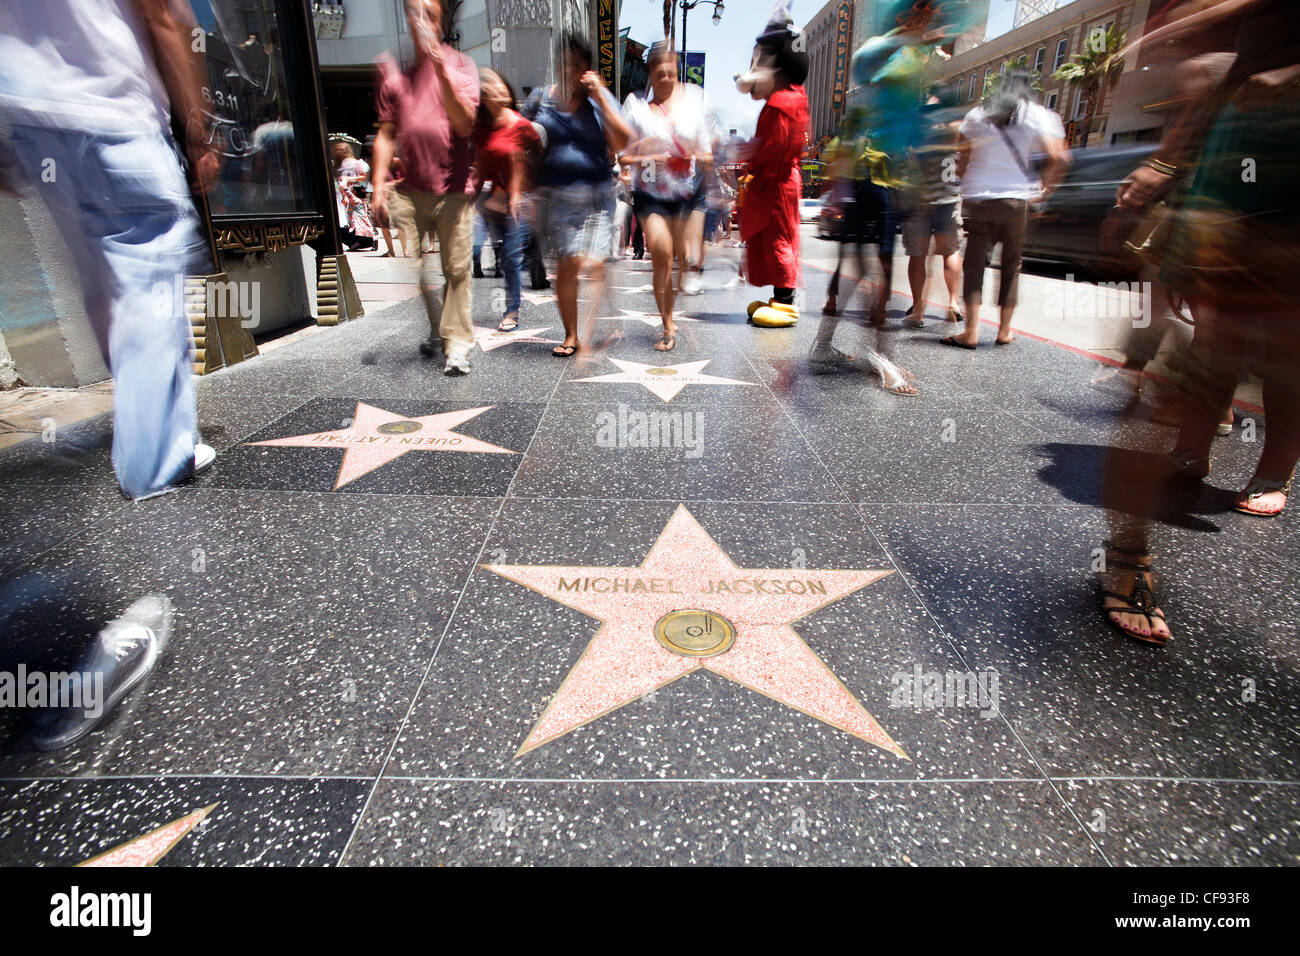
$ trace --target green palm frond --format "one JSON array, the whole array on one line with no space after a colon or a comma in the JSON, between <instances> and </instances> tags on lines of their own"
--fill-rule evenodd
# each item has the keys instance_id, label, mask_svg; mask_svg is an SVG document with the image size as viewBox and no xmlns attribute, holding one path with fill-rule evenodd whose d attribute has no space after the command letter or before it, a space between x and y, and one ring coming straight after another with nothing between
<instances>
[{"instance_id":1,"label":"green palm frond","mask_svg":"<svg viewBox=\"0 0 1300 956\"><path fill-rule=\"evenodd\" d=\"M1072 55L1071 59L1052 74L1053 79L1072 85L1099 90L1103 88L1115 88L1124 70L1124 58L1121 54L1126 40L1126 34L1116 31L1113 27L1103 32L1097 31L1086 39L1084 52Z\"/></svg>"}]
</instances>

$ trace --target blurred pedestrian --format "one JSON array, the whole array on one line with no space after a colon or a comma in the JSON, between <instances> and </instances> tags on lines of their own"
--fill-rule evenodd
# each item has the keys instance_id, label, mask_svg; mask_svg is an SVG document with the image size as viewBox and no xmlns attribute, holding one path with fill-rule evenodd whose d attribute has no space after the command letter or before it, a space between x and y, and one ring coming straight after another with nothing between
<instances>
[{"instance_id":1,"label":"blurred pedestrian","mask_svg":"<svg viewBox=\"0 0 1300 956\"><path fill-rule=\"evenodd\" d=\"M1182 365L1183 421L1173 452L1152 462L1115 447L1108 456L1104 489L1111 529L1105 568L1100 577L1103 611L1111 625L1141 642L1162 645L1173 636L1155 595L1154 559L1148 538L1151 519L1174 480L1200 480L1211 472L1210 447L1225 404L1231 401L1241 374L1252 372L1262 380L1267 425L1263 451L1247 487L1234 498L1232 508L1259 517L1274 517L1284 510L1300 450L1300 276L1295 266L1300 249L1296 225L1300 210L1288 183L1296 162L1294 144L1300 136L1300 40L1293 27L1293 6L1284 0L1248 0L1203 8L1151 32L1140 41L1154 50L1169 42L1181 50L1205 52L1231 47L1236 56L1224 79L1170 125L1157 153L1131 174L1118 200L1129 209L1142 209L1163 196L1174 195L1172 229L1160 260L1160 280L1186 299L1195 322L1194 338ZM1247 169L1272 171L1273 179L1246 173ZM1186 180L1185 191L1174 190L1178 179Z\"/></svg>"},{"instance_id":2,"label":"blurred pedestrian","mask_svg":"<svg viewBox=\"0 0 1300 956\"><path fill-rule=\"evenodd\" d=\"M370 166L358 157L356 152L359 141L345 134L333 134L329 137L331 164L333 173L338 223L345 247L353 251L368 251L375 249L375 229L362 192L370 176Z\"/></svg>"},{"instance_id":3,"label":"blurred pedestrian","mask_svg":"<svg viewBox=\"0 0 1300 956\"><path fill-rule=\"evenodd\" d=\"M485 224L497 248L497 276L505 275L506 305L498 330L511 331L518 327L522 283L523 253L528 227L527 193L531 186L528 180L527 160L538 148L538 137L531 123L516 111L517 101L513 87L499 74L487 67L480 70L481 100L476 123L476 175L481 185L479 204Z\"/></svg>"},{"instance_id":4,"label":"blurred pedestrian","mask_svg":"<svg viewBox=\"0 0 1300 956\"><path fill-rule=\"evenodd\" d=\"M1030 205L1044 202L1057 187L1071 161L1059 115L1033 100L1032 75L1025 69L1012 69L1004 74L990 102L972 109L960 123L957 172L961 180L963 218L967 239L963 278L963 296L966 310L964 331L940 340L945 344L972 350L977 347L984 274L994 245L1001 244L998 303L1000 310L996 345L1010 344L1015 338L1012 329L1022 252Z\"/></svg>"},{"instance_id":5,"label":"blurred pedestrian","mask_svg":"<svg viewBox=\"0 0 1300 956\"><path fill-rule=\"evenodd\" d=\"M169 0L44 0L40 3L0 4L0 123L9 133L0 146L0 189L10 193L23 177L42 196L74 259L87 313L114 381L113 468L124 495L141 500L170 490L211 466L216 453L197 439L191 328L177 290L184 275L212 270L189 191L210 192L220 170L202 120L204 64L191 48L192 13ZM172 622L172 604L164 594L143 596L94 636L75 670L83 682L100 688L97 707L54 707L40 712L31 737L36 747L50 751L76 742L112 716L115 705L142 682L163 651ZM0 632L16 635L15 619L42 602L66 613L73 584L46 581L24 574L10 577L0 593ZM173 116L184 124L192 183L188 186L170 130Z\"/></svg>"},{"instance_id":6,"label":"blurred pedestrian","mask_svg":"<svg viewBox=\"0 0 1300 956\"><path fill-rule=\"evenodd\" d=\"M177 290L181 277L211 268L171 132L171 116L186 120L186 147L196 188L207 193L214 184L220 167L202 124L203 62L190 51L190 24L178 20L167 0L51 0L37 4L6 4L0 7L0 119L11 129L0 167L31 182L44 200L75 261L88 316L114 380L113 464L122 491L133 500L164 492L210 465L216 453L197 438L191 328Z\"/></svg>"},{"instance_id":7,"label":"blurred pedestrian","mask_svg":"<svg viewBox=\"0 0 1300 956\"><path fill-rule=\"evenodd\" d=\"M928 278L928 260L931 250L941 259L943 279L946 287L946 320L952 324L964 321L961 311L960 186L957 174L956 123L947 113L938 97L931 96L924 111L931 120L926 129L924 139L911 152L912 169L903 204L905 211L902 228L905 251L908 257L908 277L913 301L904 319L905 324L918 328L924 323L926 289Z\"/></svg>"},{"instance_id":8,"label":"blurred pedestrian","mask_svg":"<svg viewBox=\"0 0 1300 956\"><path fill-rule=\"evenodd\" d=\"M570 357L579 350L578 294L580 277L584 272L597 283L596 304L603 296L605 261L611 242L613 194L612 175L613 155L626 147L629 132L616 103L592 68L592 54L587 42L574 34L561 39L556 49L559 83L532 91L521 112L534 123L542 140L542 154L536 173L538 231L543 244L557 260L557 301L565 332L564 342L552 351L558 357Z\"/></svg>"},{"instance_id":9,"label":"blurred pedestrian","mask_svg":"<svg viewBox=\"0 0 1300 956\"><path fill-rule=\"evenodd\" d=\"M472 59L443 42L441 37L442 11L440 0L406 0L405 11L416 60L406 71L387 70L378 89L378 131L375 143L375 201L384 213L386 181L398 136L402 139L406 176L400 189L412 202L417 233L436 232L444 289L437 294L430 257L421 257L421 283L432 334L420 345L421 354L432 355L441 346L446 374L469 373L468 353L474 347L470 272L473 222L472 132L479 101L478 68Z\"/></svg>"},{"instance_id":10,"label":"blurred pedestrian","mask_svg":"<svg viewBox=\"0 0 1300 956\"><path fill-rule=\"evenodd\" d=\"M663 41L653 44L647 56L652 98L629 95L623 107L631 138L619 161L632 167L632 206L643 230L653 266L653 289L664 330L655 350L671 351L675 344L673 263L678 262L681 291L693 295L700 278L690 275L699 257L690 254L686 232L689 218L696 212L701 173L711 158L711 136L707 118L708 106L702 87L677 81L677 54Z\"/></svg>"}]
</instances>

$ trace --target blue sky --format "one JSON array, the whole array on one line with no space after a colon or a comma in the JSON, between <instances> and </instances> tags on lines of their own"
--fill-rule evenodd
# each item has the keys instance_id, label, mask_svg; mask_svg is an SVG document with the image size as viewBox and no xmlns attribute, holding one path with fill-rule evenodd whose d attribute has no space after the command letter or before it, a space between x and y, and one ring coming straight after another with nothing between
<instances>
[{"instance_id":1,"label":"blue sky","mask_svg":"<svg viewBox=\"0 0 1300 956\"><path fill-rule=\"evenodd\" d=\"M688 15L687 38L690 50L707 52L705 91L725 129L736 128L744 135L751 134L761 105L735 90L733 76L748 67L755 37L760 33L774 7L774 0L726 0L720 25L715 26L712 21L713 6L703 2ZM647 44L663 38L662 0L622 0L620 27L631 27L631 38ZM989 36L997 36L1010 28L1014 10L1014 0L990 0ZM827 0L793 0L792 15L799 26L807 24ZM681 7L675 4L675 15L678 33L681 29Z\"/></svg>"}]
</instances>

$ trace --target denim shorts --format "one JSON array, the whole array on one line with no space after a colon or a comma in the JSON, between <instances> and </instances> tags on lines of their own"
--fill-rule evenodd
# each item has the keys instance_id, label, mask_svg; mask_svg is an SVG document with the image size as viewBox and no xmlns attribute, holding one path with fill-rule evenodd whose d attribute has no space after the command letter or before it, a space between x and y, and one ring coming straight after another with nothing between
<instances>
[{"instance_id":1,"label":"denim shorts","mask_svg":"<svg viewBox=\"0 0 1300 956\"><path fill-rule=\"evenodd\" d=\"M612 222L613 190L611 183L580 183L564 186L548 186L537 189L538 206L537 217L539 237L552 256L561 259L579 256L602 261L607 257L612 246Z\"/></svg>"},{"instance_id":2,"label":"denim shorts","mask_svg":"<svg viewBox=\"0 0 1300 956\"><path fill-rule=\"evenodd\" d=\"M903 223L902 231L905 250L908 257L922 257L929 255L931 236L934 240L934 254L944 256L957 253L959 246L961 220L959 213L960 202L921 204L909 211Z\"/></svg>"}]
</instances>

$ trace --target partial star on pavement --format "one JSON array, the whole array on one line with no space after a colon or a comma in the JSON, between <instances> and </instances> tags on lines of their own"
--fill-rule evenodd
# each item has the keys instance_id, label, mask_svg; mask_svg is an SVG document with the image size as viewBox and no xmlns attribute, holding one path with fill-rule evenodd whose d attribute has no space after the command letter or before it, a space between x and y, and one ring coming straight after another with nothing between
<instances>
[{"instance_id":1,"label":"partial star on pavement","mask_svg":"<svg viewBox=\"0 0 1300 956\"><path fill-rule=\"evenodd\" d=\"M115 847L90 859L77 864L78 867L97 868L124 867L146 867L154 865L176 846L189 832L202 823L218 804L214 803L181 818Z\"/></svg>"},{"instance_id":2,"label":"partial star on pavement","mask_svg":"<svg viewBox=\"0 0 1300 956\"><path fill-rule=\"evenodd\" d=\"M602 623L516 754L517 758L694 671L709 670L904 759L910 759L792 627L792 623L892 573L888 570L747 569L738 567L684 506L680 505L639 567L484 564L484 568L598 620Z\"/></svg>"},{"instance_id":3,"label":"partial star on pavement","mask_svg":"<svg viewBox=\"0 0 1300 956\"><path fill-rule=\"evenodd\" d=\"M657 313L651 313L639 310L619 308L620 315L599 316L596 320L629 321L638 321L649 326L656 327L662 327L662 317ZM679 313L674 315L675 322L697 322L703 321L685 313Z\"/></svg>"},{"instance_id":4,"label":"partial star on pavement","mask_svg":"<svg viewBox=\"0 0 1300 956\"><path fill-rule=\"evenodd\" d=\"M457 433L454 429L496 406L486 406L416 417L400 415L358 401L351 425L341 429L249 443L254 445L330 449L343 449L344 456L333 490L337 490L389 462L410 452L471 452L497 454L520 454L514 451Z\"/></svg>"},{"instance_id":5,"label":"partial star on pavement","mask_svg":"<svg viewBox=\"0 0 1300 956\"><path fill-rule=\"evenodd\" d=\"M572 380L578 382L639 384L645 387L665 402L669 402L687 386L696 385L734 386L755 386L761 383L748 382L709 375L701 371L712 361L707 359L667 366L658 366L610 358L610 362L621 368L620 372Z\"/></svg>"},{"instance_id":6,"label":"partial star on pavement","mask_svg":"<svg viewBox=\"0 0 1300 956\"><path fill-rule=\"evenodd\" d=\"M511 331L501 331L491 328L475 326L473 331L476 344L485 352L507 345L518 344L560 344L562 340L542 338L538 334L549 330L549 327L531 329L517 328Z\"/></svg>"},{"instance_id":7,"label":"partial star on pavement","mask_svg":"<svg viewBox=\"0 0 1300 956\"><path fill-rule=\"evenodd\" d=\"M551 304L556 301L555 292L546 290L536 291L521 290L520 294L522 299L534 305L543 304Z\"/></svg>"},{"instance_id":8,"label":"partial star on pavement","mask_svg":"<svg viewBox=\"0 0 1300 956\"><path fill-rule=\"evenodd\" d=\"M644 284L636 286L622 286L612 285L611 288L620 290L629 293L645 293L654 291L653 284Z\"/></svg>"}]
</instances>

